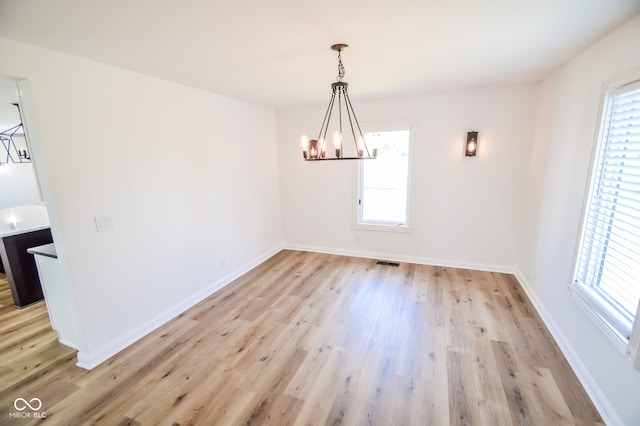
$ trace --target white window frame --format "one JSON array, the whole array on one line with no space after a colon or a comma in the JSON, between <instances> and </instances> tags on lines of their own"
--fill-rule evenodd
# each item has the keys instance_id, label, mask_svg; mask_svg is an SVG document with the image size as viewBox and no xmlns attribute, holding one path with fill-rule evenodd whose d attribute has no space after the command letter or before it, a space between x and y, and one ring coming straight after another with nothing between
<instances>
[{"instance_id":1,"label":"white window frame","mask_svg":"<svg viewBox=\"0 0 640 426\"><path fill-rule=\"evenodd\" d=\"M413 144L415 129L415 125L413 121L394 121L388 122L363 123L362 130L364 134L378 132L409 131L409 137L406 203L406 218L405 223L363 221L361 202L363 195L362 178L364 162L376 160L367 160L357 161L354 167L354 192L355 196L354 211L354 229L406 233L413 233L410 223L411 212L412 184Z\"/></svg>"},{"instance_id":2,"label":"white window frame","mask_svg":"<svg viewBox=\"0 0 640 426\"><path fill-rule=\"evenodd\" d=\"M598 160L599 150L606 132L606 121L611 100L624 88L631 86L635 88L640 87L640 68L627 75L605 84L601 98L598 125L596 136L592 149L590 168L590 178L586 186L581 218L581 231L576 242L574 254L573 274L569 289L572 296L575 301L613 343L617 349L625 355L636 369L640 369L640 302L637 307L629 338L623 336L613 324L616 320L615 315L607 307L608 303L586 285L582 284L577 281L580 251L586 228L592 189L597 178Z\"/></svg>"}]
</instances>

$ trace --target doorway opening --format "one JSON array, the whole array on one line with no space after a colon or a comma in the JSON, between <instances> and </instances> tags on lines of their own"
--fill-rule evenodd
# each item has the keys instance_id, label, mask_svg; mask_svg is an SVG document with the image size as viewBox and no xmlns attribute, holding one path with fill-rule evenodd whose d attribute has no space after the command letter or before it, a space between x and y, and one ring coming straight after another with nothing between
<instances>
[{"instance_id":1,"label":"doorway opening","mask_svg":"<svg viewBox=\"0 0 640 426\"><path fill-rule=\"evenodd\" d=\"M17 81L11 79L0 77L0 296L0 315L15 309L22 310L45 300L34 256L26 251L32 247L52 243L48 212L42 196L37 174L32 161L32 151L24 124ZM48 308L25 309L23 315L33 315L33 312L43 311L48 313ZM14 312L13 317L23 316Z\"/></svg>"}]
</instances>

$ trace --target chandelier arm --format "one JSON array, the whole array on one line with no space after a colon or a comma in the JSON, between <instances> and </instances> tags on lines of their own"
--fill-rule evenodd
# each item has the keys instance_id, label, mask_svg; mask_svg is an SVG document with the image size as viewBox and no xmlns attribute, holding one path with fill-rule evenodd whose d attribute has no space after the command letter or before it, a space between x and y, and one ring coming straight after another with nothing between
<instances>
[{"instance_id":1,"label":"chandelier arm","mask_svg":"<svg viewBox=\"0 0 640 426\"><path fill-rule=\"evenodd\" d=\"M4 142L6 141L10 140L9 139L2 135L0 135L0 141L2 141L2 144L4 149L7 154L7 155L5 163L8 163L9 159L9 151L7 147L8 145Z\"/></svg>"},{"instance_id":2,"label":"chandelier arm","mask_svg":"<svg viewBox=\"0 0 640 426\"><path fill-rule=\"evenodd\" d=\"M0 135L7 136L12 136L17 132L20 127L22 127L22 123L19 124L8 129L0 133Z\"/></svg>"},{"instance_id":3,"label":"chandelier arm","mask_svg":"<svg viewBox=\"0 0 640 426\"><path fill-rule=\"evenodd\" d=\"M318 137L318 140L320 140L323 134L323 130L324 128L324 133L326 137L326 133L329 123L331 114L333 107L335 96L335 90L332 95L323 120Z\"/></svg>"},{"instance_id":4,"label":"chandelier arm","mask_svg":"<svg viewBox=\"0 0 640 426\"><path fill-rule=\"evenodd\" d=\"M338 88L338 115L339 125L338 129L340 132L341 137L342 135L342 93L344 89L342 87ZM346 102L345 105L346 107Z\"/></svg>"},{"instance_id":5,"label":"chandelier arm","mask_svg":"<svg viewBox=\"0 0 640 426\"><path fill-rule=\"evenodd\" d=\"M14 150L18 153L18 157L19 161L18 162L22 162L20 156L20 152L17 147L16 145L13 137L11 137L11 145L12 145ZM12 161L15 162L16 162L13 158L13 155L12 157Z\"/></svg>"},{"instance_id":6,"label":"chandelier arm","mask_svg":"<svg viewBox=\"0 0 640 426\"><path fill-rule=\"evenodd\" d=\"M345 100L346 109L350 127L353 139L354 146L357 154L358 151L358 143L352 120L352 115L353 111L350 111L349 106L349 105ZM346 95L345 98L347 98Z\"/></svg>"},{"instance_id":7,"label":"chandelier arm","mask_svg":"<svg viewBox=\"0 0 640 426\"><path fill-rule=\"evenodd\" d=\"M23 159L21 151L19 151L16 144L15 145L14 137L20 129L24 130L22 122L21 123L10 128L0 132L0 139L2 142L3 147L7 154L6 159L6 163L9 163L9 159L13 163L21 163L27 161L22 161ZM12 148L18 155L19 161L16 161L11 153ZM30 159L25 150L25 159Z\"/></svg>"},{"instance_id":8,"label":"chandelier arm","mask_svg":"<svg viewBox=\"0 0 640 426\"><path fill-rule=\"evenodd\" d=\"M351 109L351 112L353 116L354 121L355 121L358 132L361 138L368 157L371 157L368 147L366 143L365 138L354 110L349 97L347 93L345 91L345 98L348 104L348 106L347 110ZM353 128L352 129L352 133L354 133ZM355 139L355 134L354 136L354 141Z\"/></svg>"},{"instance_id":9,"label":"chandelier arm","mask_svg":"<svg viewBox=\"0 0 640 426\"><path fill-rule=\"evenodd\" d=\"M335 90L332 95L322 124L318 138L319 142L323 137L326 144L326 136L330 122L333 108L335 101Z\"/></svg>"},{"instance_id":10,"label":"chandelier arm","mask_svg":"<svg viewBox=\"0 0 640 426\"><path fill-rule=\"evenodd\" d=\"M6 139L8 143L5 147L7 154L7 163L8 163L10 159L12 163L16 162L11 154L11 150L12 146L17 152L17 148L15 148L15 144L12 137L9 137Z\"/></svg>"}]
</instances>

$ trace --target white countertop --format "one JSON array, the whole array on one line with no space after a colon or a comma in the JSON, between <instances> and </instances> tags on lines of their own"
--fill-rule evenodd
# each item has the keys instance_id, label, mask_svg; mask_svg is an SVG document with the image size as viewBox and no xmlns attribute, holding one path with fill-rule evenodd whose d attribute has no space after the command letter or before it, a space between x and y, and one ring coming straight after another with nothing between
<instances>
[{"instance_id":1,"label":"white countertop","mask_svg":"<svg viewBox=\"0 0 640 426\"><path fill-rule=\"evenodd\" d=\"M27 249L27 252L34 255L39 255L57 259L57 253L55 249L55 245L52 243L34 247Z\"/></svg>"},{"instance_id":2,"label":"white countertop","mask_svg":"<svg viewBox=\"0 0 640 426\"><path fill-rule=\"evenodd\" d=\"M0 209L0 238L32 231L49 228L50 224L46 208L44 205L29 205L4 209Z\"/></svg>"}]
</instances>

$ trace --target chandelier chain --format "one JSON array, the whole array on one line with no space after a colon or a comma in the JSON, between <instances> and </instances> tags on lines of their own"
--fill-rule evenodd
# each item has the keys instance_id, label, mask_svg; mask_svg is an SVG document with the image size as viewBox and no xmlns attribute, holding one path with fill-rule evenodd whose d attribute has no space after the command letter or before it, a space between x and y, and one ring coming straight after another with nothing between
<instances>
[{"instance_id":1,"label":"chandelier chain","mask_svg":"<svg viewBox=\"0 0 640 426\"><path fill-rule=\"evenodd\" d=\"M345 68L341 60L341 53L342 52L338 51L338 73L337 80L338 82L342 82L343 77L344 79L345 72Z\"/></svg>"}]
</instances>

